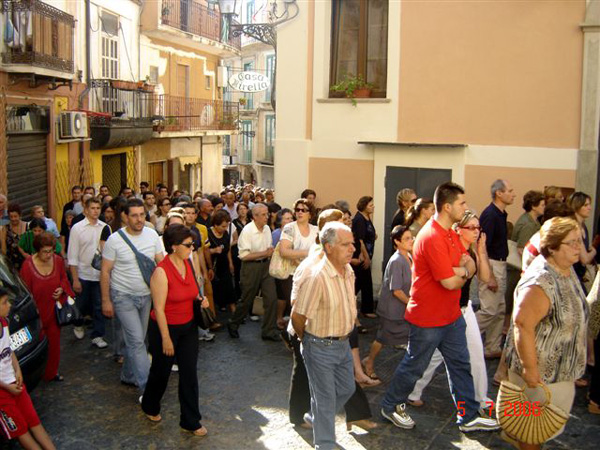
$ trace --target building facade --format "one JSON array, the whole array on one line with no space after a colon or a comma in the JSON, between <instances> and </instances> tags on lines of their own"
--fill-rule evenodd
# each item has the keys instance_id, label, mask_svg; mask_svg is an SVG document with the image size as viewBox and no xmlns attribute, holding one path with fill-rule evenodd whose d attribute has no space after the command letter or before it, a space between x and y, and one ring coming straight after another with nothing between
<instances>
[{"instance_id":1,"label":"building facade","mask_svg":"<svg viewBox=\"0 0 600 450\"><path fill-rule=\"evenodd\" d=\"M90 148L85 142L62 139L59 132L61 112L80 108L88 99L80 95L85 89L82 61L85 49L82 43L85 30L81 19L84 15L83 3L64 1L43 2L39 0L3 1L0 21L4 35L0 44L1 61L0 66L0 192L6 194L10 202L17 203L22 207L24 216L29 217L31 205L42 204L52 216L61 208L69 194L68 185L90 179L89 170L80 163Z\"/></svg>"},{"instance_id":2,"label":"building facade","mask_svg":"<svg viewBox=\"0 0 600 450\"><path fill-rule=\"evenodd\" d=\"M349 1L332 0L305 3L299 17L278 32L277 111L277 133L275 187L281 204L288 204L299 196L302 186L317 190L319 205L344 198L354 205L359 196L372 195L375 200L374 222L380 237L377 242L375 271L379 272L390 250L384 248L399 189L413 187L419 196L431 197L436 184L449 179L466 187L469 206L480 212L491 201L490 186L496 177L512 181L519 199L529 189L542 189L549 184L574 189L578 173L583 96L584 34L580 26L586 18L586 1L530 2L507 2ZM359 74L374 85L371 98L357 99L356 106L329 88L347 75ZM519 200L508 209L510 221L521 215ZM594 187L578 184L595 195L594 179ZM589 81L597 86L598 78Z\"/></svg>"},{"instance_id":3,"label":"building facade","mask_svg":"<svg viewBox=\"0 0 600 450\"><path fill-rule=\"evenodd\" d=\"M223 150L223 168L225 184L244 184L251 183L267 188L274 188L274 156L276 125L275 114L273 106L275 102L274 93L276 55L273 47L243 34L241 38L242 50L240 57L225 60L224 64L227 69L227 78L243 72L254 72L266 76L271 83L268 89L252 93L241 92L228 85L223 90L225 99L239 103L240 107L239 132L238 136L227 143ZM240 7L241 22L245 24L268 23L268 0L243 0Z\"/></svg>"}]
</instances>

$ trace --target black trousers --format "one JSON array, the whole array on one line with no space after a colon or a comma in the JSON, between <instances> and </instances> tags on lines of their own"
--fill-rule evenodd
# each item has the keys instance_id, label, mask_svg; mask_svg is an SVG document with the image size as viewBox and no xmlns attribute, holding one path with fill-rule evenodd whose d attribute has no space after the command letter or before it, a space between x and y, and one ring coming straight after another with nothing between
<instances>
[{"instance_id":1,"label":"black trousers","mask_svg":"<svg viewBox=\"0 0 600 450\"><path fill-rule=\"evenodd\" d=\"M308 378L302 356L300 352L300 342L295 336L291 336L291 341L293 349L293 365L290 388L289 401L289 414L290 422L296 425L300 425L304 422L303 418L304 414L311 411L311 402L309 384ZM363 390L358 383L354 383L356 388L353 395L344 406L346 414L346 422L352 422L371 418L370 407L366 396Z\"/></svg>"},{"instance_id":2,"label":"black trousers","mask_svg":"<svg viewBox=\"0 0 600 450\"><path fill-rule=\"evenodd\" d=\"M142 410L147 414L155 416L160 413L160 402L166 390L172 367L176 358L179 369L179 385L178 394L180 405L180 427L186 430L193 431L201 427L201 416L199 408L199 393L197 373L198 343L198 331L194 321L181 325L168 325L169 332L174 348L174 356L165 356L162 347L162 339L157 321L150 319L148 329L149 350L152 356L152 362L147 383L142 400Z\"/></svg>"},{"instance_id":3,"label":"black trousers","mask_svg":"<svg viewBox=\"0 0 600 450\"><path fill-rule=\"evenodd\" d=\"M361 266L353 266L355 274L355 292L357 296L360 291L361 295L361 307L360 309L362 314L369 314L374 312L373 286L371 270L371 267L365 269Z\"/></svg>"},{"instance_id":4,"label":"black trousers","mask_svg":"<svg viewBox=\"0 0 600 450\"><path fill-rule=\"evenodd\" d=\"M600 405L600 336L594 340L594 345L595 365L592 370L591 381L590 379L589 399L595 403Z\"/></svg>"}]
</instances>

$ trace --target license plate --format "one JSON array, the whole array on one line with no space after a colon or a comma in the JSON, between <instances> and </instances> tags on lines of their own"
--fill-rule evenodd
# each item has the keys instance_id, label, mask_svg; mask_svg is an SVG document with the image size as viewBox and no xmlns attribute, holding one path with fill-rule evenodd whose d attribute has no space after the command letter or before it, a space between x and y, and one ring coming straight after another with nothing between
<instances>
[{"instance_id":1,"label":"license plate","mask_svg":"<svg viewBox=\"0 0 600 450\"><path fill-rule=\"evenodd\" d=\"M15 333L10 336L11 344L10 343L11 349L14 352L24 345L32 340L31 335L27 327L24 328Z\"/></svg>"}]
</instances>

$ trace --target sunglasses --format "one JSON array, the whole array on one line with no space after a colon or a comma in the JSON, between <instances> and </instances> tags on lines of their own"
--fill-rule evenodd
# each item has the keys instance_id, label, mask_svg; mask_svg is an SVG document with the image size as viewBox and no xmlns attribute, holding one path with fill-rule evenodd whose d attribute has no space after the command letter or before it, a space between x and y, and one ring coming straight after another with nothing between
<instances>
[{"instance_id":1,"label":"sunglasses","mask_svg":"<svg viewBox=\"0 0 600 450\"><path fill-rule=\"evenodd\" d=\"M472 231L480 231L481 229L481 227L479 226L462 226L461 229L466 229Z\"/></svg>"},{"instance_id":2,"label":"sunglasses","mask_svg":"<svg viewBox=\"0 0 600 450\"><path fill-rule=\"evenodd\" d=\"M179 244L182 245L188 248L188 249L193 247L194 243L193 245L193 242L189 242L191 243L183 243Z\"/></svg>"},{"instance_id":3,"label":"sunglasses","mask_svg":"<svg viewBox=\"0 0 600 450\"><path fill-rule=\"evenodd\" d=\"M293 210L297 213L299 212L306 213L310 210L302 208L296 208Z\"/></svg>"}]
</instances>

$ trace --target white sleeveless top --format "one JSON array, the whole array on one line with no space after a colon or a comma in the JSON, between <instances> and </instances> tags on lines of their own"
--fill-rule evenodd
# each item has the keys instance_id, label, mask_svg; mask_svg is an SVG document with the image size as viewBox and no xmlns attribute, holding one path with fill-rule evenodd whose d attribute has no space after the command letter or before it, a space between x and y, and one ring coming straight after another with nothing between
<instances>
[{"instance_id":1,"label":"white sleeveless top","mask_svg":"<svg viewBox=\"0 0 600 450\"><path fill-rule=\"evenodd\" d=\"M0 381L7 384L15 383L16 379L14 369L12 365L12 350L10 345L11 343L8 323L3 317L0 321L1 326L0 347Z\"/></svg>"}]
</instances>

